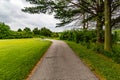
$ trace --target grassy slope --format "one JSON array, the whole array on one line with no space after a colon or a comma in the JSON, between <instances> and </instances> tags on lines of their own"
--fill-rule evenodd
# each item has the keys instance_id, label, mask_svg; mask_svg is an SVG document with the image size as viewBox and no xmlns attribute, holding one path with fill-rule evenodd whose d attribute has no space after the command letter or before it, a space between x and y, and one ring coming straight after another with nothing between
<instances>
[{"instance_id":1,"label":"grassy slope","mask_svg":"<svg viewBox=\"0 0 120 80\"><path fill-rule=\"evenodd\" d=\"M92 71L96 71L94 72L98 74L101 76L101 80L120 80L120 65L115 63L110 59L100 54L96 54L96 53L92 51L87 49L79 44L77 44L73 42L66 41L68 44L76 53L86 64L90 66Z\"/></svg>"},{"instance_id":2,"label":"grassy slope","mask_svg":"<svg viewBox=\"0 0 120 80\"><path fill-rule=\"evenodd\" d=\"M0 80L23 80L30 71L34 66L46 50L49 47L50 43L49 41L43 41L39 39L23 39L19 40L0 40Z\"/></svg>"}]
</instances>

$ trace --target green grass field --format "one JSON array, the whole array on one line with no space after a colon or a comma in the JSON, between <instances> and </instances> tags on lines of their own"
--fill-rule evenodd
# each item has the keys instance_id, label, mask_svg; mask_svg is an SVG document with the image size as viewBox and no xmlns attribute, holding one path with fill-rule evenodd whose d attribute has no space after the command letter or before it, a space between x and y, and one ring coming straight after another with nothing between
<instances>
[{"instance_id":1,"label":"green grass field","mask_svg":"<svg viewBox=\"0 0 120 80\"><path fill-rule=\"evenodd\" d=\"M109 58L108 58L101 54L95 53L94 51L87 49L79 44L78 44L74 42L66 41L70 47L74 50L77 55L90 67L93 72L97 73L100 78L100 80L120 80L120 64L115 63L114 61Z\"/></svg>"},{"instance_id":2,"label":"green grass field","mask_svg":"<svg viewBox=\"0 0 120 80\"><path fill-rule=\"evenodd\" d=\"M0 80L24 80L27 76L34 66L40 59L45 51L46 51L49 46L50 46L51 42L38 39L16 39L14 40L0 40Z\"/></svg>"}]
</instances>

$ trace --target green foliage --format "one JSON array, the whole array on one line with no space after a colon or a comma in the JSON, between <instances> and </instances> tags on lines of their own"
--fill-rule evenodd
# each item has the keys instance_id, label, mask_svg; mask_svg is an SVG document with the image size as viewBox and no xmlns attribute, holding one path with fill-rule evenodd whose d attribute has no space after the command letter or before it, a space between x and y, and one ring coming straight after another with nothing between
<instances>
[{"instance_id":1,"label":"green foliage","mask_svg":"<svg viewBox=\"0 0 120 80\"><path fill-rule=\"evenodd\" d=\"M31 32L31 29L27 27L25 27L23 31L27 32Z\"/></svg>"},{"instance_id":2,"label":"green foliage","mask_svg":"<svg viewBox=\"0 0 120 80\"><path fill-rule=\"evenodd\" d=\"M69 30L62 32L60 36L60 39L63 40L67 40L74 41L78 43L80 43L84 45L85 45L92 42L92 43L96 43L96 38L97 38L96 34L96 30ZM117 43L119 41L120 37L120 32L118 31L113 31L112 36L112 40L113 44ZM103 38L102 38L104 42L104 31L101 31ZM104 45L100 44L100 47Z\"/></svg>"},{"instance_id":3,"label":"green foliage","mask_svg":"<svg viewBox=\"0 0 120 80\"><path fill-rule=\"evenodd\" d=\"M66 31L65 31L61 33L60 38L62 40L67 40L74 41L75 39L75 34L73 30L70 31L70 30Z\"/></svg>"},{"instance_id":4,"label":"green foliage","mask_svg":"<svg viewBox=\"0 0 120 80\"><path fill-rule=\"evenodd\" d=\"M117 31L114 31L112 35L112 43L116 44L119 40L120 39L119 35Z\"/></svg>"},{"instance_id":5,"label":"green foliage","mask_svg":"<svg viewBox=\"0 0 120 80\"><path fill-rule=\"evenodd\" d=\"M36 35L40 35L40 30L38 28L34 28L33 31L34 34Z\"/></svg>"},{"instance_id":6,"label":"green foliage","mask_svg":"<svg viewBox=\"0 0 120 80\"><path fill-rule=\"evenodd\" d=\"M90 49L96 52L97 53L103 54L108 57L114 60L115 62L120 63L120 53L119 55L120 52L119 47L120 45L118 45L119 37L119 36L118 32L116 32L114 31L112 35L113 35L112 38L113 36L112 41L113 43L111 44L114 44L112 52L107 53L109 52L104 51L104 46L105 45L96 43L96 31L94 30L67 30L69 31L65 31L61 33L60 38L60 39L65 40L73 41L77 43L79 43L88 49Z\"/></svg>"},{"instance_id":7,"label":"green foliage","mask_svg":"<svg viewBox=\"0 0 120 80\"><path fill-rule=\"evenodd\" d=\"M22 32L22 28L21 30L19 27L18 32Z\"/></svg>"},{"instance_id":8,"label":"green foliage","mask_svg":"<svg viewBox=\"0 0 120 80\"><path fill-rule=\"evenodd\" d=\"M83 43L97 42L96 41L96 37L95 30L67 30L69 31L64 31L62 34L61 32L60 39L65 40L76 41L74 42L80 43L78 42Z\"/></svg>"},{"instance_id":9,"label":"green foliage","mask_svg":"<svg viewBox=\"0 0 120 80\"><path fill-rule=\"evenodd\" d=\"M109 25L109 27L105 27L105 44L104 49L110 51L111 51L112 44L111 35L111 28L117 25L119 25L120 19L120 15L118 15L119 10L120 6L120 0L89 0L58 0L25 0L32 4L36 4L36 6L29 7L25 7L22 11L30 13L47 13L49 14L54 13L54 17L60 20L60 23L57 24L57 27L64 26L74 21L74 23L79 24L82 22L83 24L89 22L87 21L92 22L93 20L96 24L97 38L97 42L99 43L103 43L102 35L101 31L103 30L104 22L105 24ZM109 19L113 19L108 21L106 21L110 23L108 24L105 22L106 18L109 14ZM108 7L106 9L106 5L103 5L107 2L106 1L108 1L106 4L110 6ZM84 18L84 15L88 17ZM78 42L79 42L79 40L75 40ZM106 14L103 13L106 12ZM79 38L80 37L76 38L79 39ZM108 12L106 11L109 10ZM69 39L71 40L70 37ZM105 8L103 8L104 6ZM85 40L87 40L86 38ZM110 7L110 10L109 8ZM110 21L112 22L109 22Z\"/></svg>"},{"instance_id":10,"label":"green foliage","mask_svg":"<svg viewBox=\"0 0 120 80\"><path fill-rule=\"evenodd\" d=\"M120 63L120 43L113 45L113 51L110 57L118 63Z\"/></svg>"},{"instance_id":11,"label":"green foliage","mask_svg":"<svg viewBox=\"0 0 120 80\"><path fill-rule=\"evenodd\" d=\"M89 49L88 49L85 47L81 46L81 45L74 42L67 41L68 45L72 48L81 59L90 67L92 71L93 71L99 75L101 76L100 80L120 80L120 65L115 63L115 62L108 58L103 55L99 54L97 54L93 51ZM120 53L119 51L118 55Z\"/></svg>"},{"instance_id":12,"label":"green foliage","mask_svg":"<svg viewBox=\"0 0 120 80\"><path fill-rule=\"evenodd\" d=\"M53 32L51 36L51 37L55 38L59 38L59 33L57 32Z\"/></svg>"},{"instance_id":13,"label":"green foliage","mask_svg":"<svg viewBox=\"0 0 120 80\"><path fill-rule=\"evenodd\" d=\"M44 27L40 29L36 28L34 28L32 32L33 32L35 38L36 37L42 37L40 36L51 37L58 36L57 33L54 33L47 28L45 27Z\"/></svg>"},{"instance_id":14,"label":"green foliage","mask_svg":"<svg viewBox=\"0 0 120 80\"><path fill-rule=\"evenodd\" d=\"M48 29L44 27L40 29L36 28L32 29L34 30L32 32L31 29L29 27L25 27L23 30L19 28L17 31L13 31L9 29L11 28L9 26L4 24L5 23L0 23L0 39L15 39L28 38L38 37L39 39L41 36L50 37L58 37L59 36L58 33L51 33L53 32Z\"/></svg>"},{"instance_id":15,"label":"green foliage","mask_svg":"<svg viewBox=\"0 0 120 80\"><path fill-rule=\"evenodd\" d=\"M32 38L33 36L33 34L30 29L31 28L25 27L26 28L22 31L19 27L18 31L14 31L10 30L10 27L9 26L4 24L5 23L0 23L0 39L14 39L27 38Z\"/></svg>"},{"instance_id":16,"label":"green foliage","mask_svg":"<svg viewBox=\"0 0 120 80\"><path fill-rule=\"evenodd\" d=\"M81 16L82 14L89 15L85 20L84 18L82 22L84 23L88 21L94 21L94 22L99 19L102 23L103 25L104 23L104 2L105 4L104 0L75 0L77 1L71 0L25 0L31 3L32 4L36 4L36 6L29 7L25 7L22 11L34 14L35 13L46 13L50 14L53 13L55 14L54 17L60 20L61 23L57 24L59 26L63 26L72 22L73 21L78 20L78 22L81 22L81 18L80 21L78 16ZM118 16L117 12L119 11L120 3L120 1L118 0L112 0L111 3L111 13L112 13L114 18L112 20L112 26L118 24L120 21L120 16ZM115 18L114 15L117 15Z\"/></svg>"},{"instance_id":17,"label":"green foliage","mask_svg":"<svg viewBox=\"0 0 120 80\"><path fill-rule=\"evenodd\" d=\"M112 52L110 52L104 51L104 45L103 44L89 43L85 43L83 44L82 42L81 46L82 45L88 49L90 49L96 52L96 53L103 54L107 57L108 57L115 61L116 63L120 63L120 44L118 43L113 43L112 50Z\"/></svg>"},{"instance_id":18,"label":"green foliage","mask_svg":"<svg viewBox=\"0 0 120 80\"><path fill-rule=\"evenodd\" d=\"M44 27L40 29L40 35L44 36L51 37L52 33L53 32L48 29Z\"/></svg>"},{"instance_id":19,"label":"green foliage","mask_svg":"<svg viewBox=\"0 0 120 80\"><path fill-rule=\"evenodd\" d=\"M117 30L113 30L114 35L116 33L117 34L116 37L118 37L114 39L118 39L116 40L120 41L120 29L115 29Z\"/></svg>"},{"instance_id":20,"label":"green foliage","mask_svg":"<svg viewBox=\"0 0 120 80\"><path fill-rule=\"evenodd\" d=\"M112 52L110 52L104 51L103 54L108 57L115 61L116 63L120 64L120 44L118 42L116 45L115 43L112 47Z\"/></svg>"},{"instance_id":21,"label":"green foliage","mask_svg":"<svg viewBox=\"0 0 120 80\"><path fill-rule=\"evenodd\" d=\"M4 24L5 23L0 23L0 39L7 38L7 37L10 33L10 27L9 26Z\"/></svg>"},{"instance_id":22,"label":"green foliage","mask_svg":"<svg viewBox=\"0 0 120 80\"><path fill-rule=\"evenodd\" d=\"M8 35L8 39L15 39L28 38L33 38L33 36L32 32L28 32L24 31L20 32L15 31L11 31L9 37Z\"/></svg>"},{"instance_id":23,"label":"green foliage","mask_svg":"<svg viewBox=\"0 0 120 80\"><path fill-rule=\"evenodd\" d=\"M49 41L45 41L41 40L39 38L37 39L24 39L16 40L18 39L10 40L0 40L0 46L1 44L0 49L0 80L25 80L25 79L30 72L38 61L39 61L42 56L46 50L50 45L50 42Z\"/></svg>"},{"instance_id":24,"label":"green foliage","mask_svg":"<svg viewBox=\"0 0 120 80\"><path fill-rule=\"evenodd\" d=\"M90 50L97 52L95 53L103 54L107 57L111 58L113 60L117 63L120 63L120 44L119 44L117 39L116 41L116 36L113 34L114 39L113 37L114 42L113 40L112 52L110 52L104 51L104 45L102 44L98 44L91 42L93 43L89 42L91 43L86 42L88 43L84 42L83 42L80 44L88 49L92 49Z\"/></svg>"}]
</instances>

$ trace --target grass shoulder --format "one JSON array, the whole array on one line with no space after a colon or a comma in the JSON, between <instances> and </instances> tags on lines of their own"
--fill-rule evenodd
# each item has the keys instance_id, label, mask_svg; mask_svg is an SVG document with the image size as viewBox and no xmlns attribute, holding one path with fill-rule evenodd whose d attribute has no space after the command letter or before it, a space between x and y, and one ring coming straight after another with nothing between
<instances>
[{"instance_id":1,"label":"grass shoulder","mask_svg":"<svg viewBox=\"0 0 120 80\"><path fill-rule=\"evenodd\" d=\"M0 50L0 80L24 80L30 72L37 62L38 62L45 52L49 47L51 43L50 41L42 40L38 38L39 39L17 39L0 40L0 45L1 43Z\"/></svg>"},{"instance_id":2,"label":"grass shoulder","mask_svg":"<svg viewBox=\"0 0 120 80\"><path fill-rule=\"evenodd\" d=\"M99 78L100 76L100 80L120 80L120 65L114 62L112 59L108 58L101 54L96 53L93 51L88 49L83 46L81 46L81 45L74 42L66 41L67 43L73 50L82 60L84 63L88 65L93 72L95 72L95 73Z\"/></svg>"}]
</instances>

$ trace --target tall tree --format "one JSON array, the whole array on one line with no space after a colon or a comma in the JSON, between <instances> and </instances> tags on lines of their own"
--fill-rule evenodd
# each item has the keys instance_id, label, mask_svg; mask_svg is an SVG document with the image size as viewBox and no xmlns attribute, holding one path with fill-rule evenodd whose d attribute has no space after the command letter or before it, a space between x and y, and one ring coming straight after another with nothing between
<instances>
[{"instance_id":1,"label":"tall tree","mask_svg":"<svg viewBox=\"0 0 120 80\"><path fill-rule=\"evenodd\" d=\"M37 4L36 6L32 7L27 7L24 9L23 10L24 12L35 13L46 13L50 14L54 12L55 14L55 18L59 19L61 23L57 24L59 26L63 26L75 21L82 22L81 21L81 16L84 17L83 13L87 13L89 16L88 15L87 19L82 19L85 21L82 21L83 22L92 21L96 21L97 37L97 41L98 43L102 43L103 41L103 36L102 32L104 23L104 0L26 0L28 1L32 4ZM111 0L112 4L112 9L111 9L113 13L120 5L120 0ZM119 16L115 18L114 17L113 25L118 22L119 22L119 18L120 16Z\"/></svg>"},{"instance_id":2,"label":"tall tree","mask_svg":"<svg viewBox=\"0 0 120 80\"><path fill-rule=\"evenodd\" d=\"M105 37L104 48L105 50L110 52L112 49L112 42L111 38L112 40L111 35L111 0L105 0Z\"/></svg>"},{"instance_id":3,"label":"tall tree","mask_svg":"<svg viewBox=\"0 0 120 80\"><path fill-rule=\"evenodd\" d=\"M50 13L55 12L55 18L59 19L62 22L56 25L61 26L63 26L70 23L74 21L74 22L76 21L81 22L81 16L83 16L84 23L83 27L85 27L85 23L89 21L87 20L92 20L97 21L97 25L96 26L98 38L97 37L97 42L101 42L100 43L102 42L101 38L102 40L102 32L101 32L103 24L101 23L105 22L103 20L103 15L102 17L104 9L103 8L104 4L103 0L26 0L28 1L32 4L37 4L37 6L33 7L27 7L24 9L23 10L24 12L35 13ZM82 14L86 14L85 13L89 14L89 17L86 19L84 19L84 16L86 16Z\"/></svg>"}]
</instances>

